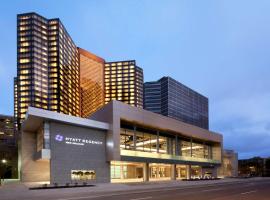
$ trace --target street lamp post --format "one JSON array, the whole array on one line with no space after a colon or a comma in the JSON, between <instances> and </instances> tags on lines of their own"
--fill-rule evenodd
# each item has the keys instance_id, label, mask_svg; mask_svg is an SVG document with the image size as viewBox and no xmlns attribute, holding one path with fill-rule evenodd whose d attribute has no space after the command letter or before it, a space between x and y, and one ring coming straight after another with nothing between
<instances>
[{"instance_id":1,"label":"street lamp post","mask_svg":"<svg viewBox=\"0 0 270 200\"><path fill-rule=\"evenodd\" d=\"M1 174L0 181L0 185L2 185L2 178L4 182L4 178L6 169L7 160L6 159L2 159L1 161L1 165L3 165L3 173Z\"/></svg>"}]
</instances>

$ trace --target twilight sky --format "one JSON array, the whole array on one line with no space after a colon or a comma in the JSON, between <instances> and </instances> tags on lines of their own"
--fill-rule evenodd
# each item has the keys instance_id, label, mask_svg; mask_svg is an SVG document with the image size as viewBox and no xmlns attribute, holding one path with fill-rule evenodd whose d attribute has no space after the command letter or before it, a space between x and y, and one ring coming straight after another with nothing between
<instances>
[{"instance_id":1,"label":"twilight sky","mask_svg":"<svg viewBox=\"0 0 270 200\"><path fill-rule=\"evenodd\" d=\"M224 137L224 148L237 150L240 158L248 158L254 156L270 156L270 11L270 0L255 1L247 0L158 0L90 0L49 0L45 1L37 0L15 0L1 2L0 24L0 114L13 114L13 78L16 74L16 14L34 11L48 18L60 18L77 46L84 48L110 61L130 59L135 59L138 65L143 68L145 81L156 80L163 76L170 76L208 97L210 109L210 129L222 133Z\"/></svg>"}]
</instances>

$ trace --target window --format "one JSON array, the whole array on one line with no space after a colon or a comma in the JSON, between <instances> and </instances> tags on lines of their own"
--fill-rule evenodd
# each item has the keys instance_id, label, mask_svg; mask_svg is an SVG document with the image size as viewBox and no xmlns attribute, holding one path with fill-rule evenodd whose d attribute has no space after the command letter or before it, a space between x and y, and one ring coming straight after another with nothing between
<instances>
[{"instance_id":1,"label":"window","mask_svg":"<svg viewBox=\"0 0 270 200\"><path fill-rule=\"evenodd\" d=\"M94 180L96 179L96 175L95 170L71 170L71 180Z\"/></svg>"}]
</instances>

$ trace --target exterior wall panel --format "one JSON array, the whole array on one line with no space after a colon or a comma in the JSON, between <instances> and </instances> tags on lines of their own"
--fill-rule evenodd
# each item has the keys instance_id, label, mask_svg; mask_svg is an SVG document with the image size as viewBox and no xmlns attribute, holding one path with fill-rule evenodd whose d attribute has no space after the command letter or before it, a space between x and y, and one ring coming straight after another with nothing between
<instances>
[{"instance_id":1,"label":"exterior wall panel","mask_svg":"<svg viewBox=\"0 0 270 200\"><path fill-rule=\"evenodd\" d=\"M96 173L96 180L91 181L87 180L82 182L110 182L110 178L109 163L106 158L106 132L104 131L97 130L79 127L67 125L59 123L50 123L51 153L51 162L50 166L51 170L51 183L60 183L62 184L74 182L78 182L80 181L71 180L71 170L94 170ZM86 144L82 146L81 145L67 144L63 141L58 141L55 139L56 135L60 135L64 137L85 139L97 141L102 141L102 144Z\"/></svg>"}]
</instances>

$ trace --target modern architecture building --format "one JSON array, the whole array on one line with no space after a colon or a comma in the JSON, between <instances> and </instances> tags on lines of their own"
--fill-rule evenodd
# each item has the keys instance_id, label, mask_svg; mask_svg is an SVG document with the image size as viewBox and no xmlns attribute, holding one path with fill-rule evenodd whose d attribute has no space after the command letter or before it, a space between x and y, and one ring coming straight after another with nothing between
<instances>
[{"instance_id":1,"label":"modern architecture building","mask_svg":"<svg viewBox=\"0 0 270 200\"><path fill-rule=\"evenodd\" d=\"M208 98L207 98L177 81L170 77L163 77L157 81L148 82L144 83L144 109L176 119L186 123L194 125L205 129L209 129L208 110Z\"/></svg>"},{"instance_id":2,"label":"modern architecture building","mask_svg":"<svg viewBox=\"0 0 270 200\"><path fill-rule=\"evenodd\" d=\"M143 70L137 66L135 60L122 61L116 62L107 62L105 65L105 60L81 48L77 48L75 44L62 23L58 18L51 19L47 19L35 13L25 13L17 15L17 76L14 80L14 115L17 120L15 124L19 126L25 117L26 111L29 106L57 112L75 116L87 117L105 104L114 99L139 107L143 107Z\"/></svg>"},{"instance_id":3,"label":"modern architecture building","mask_svg":"<svg viewBox=\"0 0 270 200\"><path fill-rule=\"evenodd\" d=\"M69 35L61 21L57 18L51 19L47 19L35 13L26 13L17 15L17 77L15 81L17 92L17 98L15 98L17 108L15 108L15 115L20 125L25 116L28 106L30 106L58 112L76 116L80 116L80 101L79 64L78 51L76 46Z\"/></svg>"},{"instance_id":4,"label":"modern architecture building","mask_svg":"<svg viewBox=\"0 0 270 200\"><path fill-rule=\"evenodd\" d=\"M18 150L17 137L18 137L17 133L14 129L14 124L13 126L14 121L14 117L12 116L0 115L0 178L9 179L17 179L18 177Z\"/></svg>"},{"instance_id":5,"label":"modern architecture building","mask_svg":"<svg viewBox=\"0 0 270 200\"><path fill-rule=\"evenodd\" d=\"M237 177L238 175L238 153L234 152L236 151L224 149L223 151L222 160L222 164L220 168L219 169L219 175L222 177Z\"/></svg>"},{"instance_id":6,"label":"modern architecture building","mask_svg":"<svg viewBox=\"0 0 270 200\"><path fill-rule=\"evenodd\" d=\"M217 177L217 168L221 165L222 159L223 140L222 135L170 118L133 106L128 105L119 101L112 101L93 114L90 119L81 118L31 107L28 108L27 116L22 125L22 181L36 182L43 181L61 184L81 182L112 182L145 181L186 179L209 176Z\"/></svg>"},{"instance_id":7,"label":"modern architecture building","mask_svg":"<svg viewBox=\"0 0 270 200\"><path fill-rule=\"evenodd\" d=\"M112 100L116 100L138 107L143 107L143 71L140 67L136 66L136 60L126 60L128 61L108 62L105 63L105 102L106 104Z\"/></svg>"},{"instance_id":8,"label":"modern architecture building","mask_svg":"<svg viewBox=\"0 0 270 200\"><path fill-rule=\"evenodd\" d=\"M81 116L83 117L87 117L103 106L105 102L103 101L105 100L104 95L105 94L104 87L104 70L105 60L81 48L78 48L80 65L80 75L81 97Z\"/></svg>"}]
</instances>

